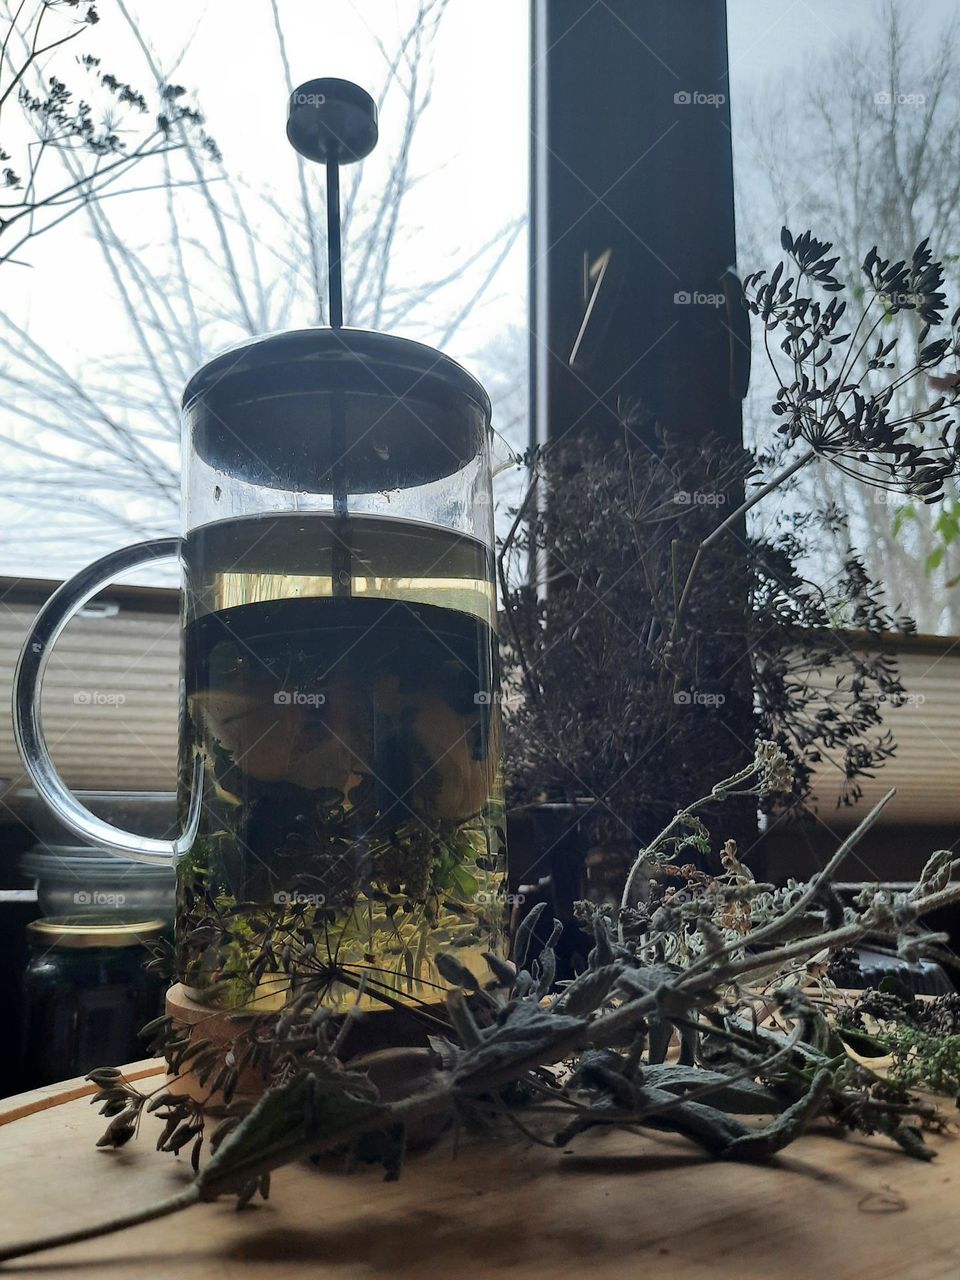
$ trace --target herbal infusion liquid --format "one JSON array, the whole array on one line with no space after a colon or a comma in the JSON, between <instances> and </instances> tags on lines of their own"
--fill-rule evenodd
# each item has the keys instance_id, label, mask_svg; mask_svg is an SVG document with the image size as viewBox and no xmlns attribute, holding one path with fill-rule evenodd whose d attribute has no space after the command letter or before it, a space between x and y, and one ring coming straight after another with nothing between
<instances>
[{"instance_id":1,"label":"herbal infusion liquid","mask_svg":"<svg viewBox=\"0 0 960 1280\"><path fill-rule=\"evenodd\" d=\"M499 768L499 711L493 626L495 595L490 551L480 542L451 529L377 517L287 513L228 520L197 528L186 538L185 701L181 740L181 803L186 807L197 754L203 763L203 810L195 846L178 864L177 952L180 978L196 1000L221 1007L270 1011L289 1001L306 979L321 980L324 1000L331 1008L438 1005L447 986L434 965L437 952L450 949L479 975L487 971L482 952L502 950L504 866Z\"/></svg>"}]
</instances>

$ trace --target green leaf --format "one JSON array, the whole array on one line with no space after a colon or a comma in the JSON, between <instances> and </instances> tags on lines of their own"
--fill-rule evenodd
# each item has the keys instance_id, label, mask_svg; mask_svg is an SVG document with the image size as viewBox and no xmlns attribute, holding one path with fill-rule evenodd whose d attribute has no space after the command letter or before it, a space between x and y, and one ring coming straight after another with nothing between
<instances>
[{"instance_id":1,"label":"green leaf","mask_svg":"<svg viewBox=\"0 0 960 1280\"><path fill-rule=\"evenodd\" d=\"M638 1123L654 1129L678 1133L692 1140L711 1154L718 1157L727 1154L735 1142L751 1135L749 1127L735 1116L697 1101L685 1101L665 1090L644 1089L644 1098L648 1104L667 1109L646 1117L641 1110L638 1116ZM667 1107L674 1099L677 1105Z\"/></svg>"},{"instance_id":2,"label":"green leaf","mask_svg":"<svg viewBox=\"0 0 960 1280\"><path fill-rule=\"evenodd\" d=\"M921 1131L916 1126L908 1125L901 1125L892 1131L891 1136L909 1156L928 1162L934 1159L937 1153L929 1147L925 1145Z\"/></svg>"},{"instance_id":3,"label":"green leaf","mask_svg":"<svg viewBox=\"0 0 960 1280\"><path fill-rule=\"evenodd\" d=\"M832 1073L828 1070L821 1070L814 1077L806 1094L785 1110L767 1127L735 1139L721 1155L733 1159L765 1158L774 1154L793 1141L824 1108L832 1083Z\"/></svg>"},{"instance_id":4,"label":"green leaf","mask_svg":"<svg viewBox=\"0 0 960 1280\"><path fill-rule=\"evenodd\" d=\"M934 526L935 531L942 537L945 545L949 546L957 537L960 532L960 504L955 503L951 505L945 504L941 509Z\"/></svg>"},{"instance_id":5,"label":"green leaf","mask_svg":"<svg viewBox=\"0 0 960 1280\"><path fill-rule=\"evenodd\" d=\"M704 1095L711 1106L720 1110L743 1114L778 1114L785 1105L772 1091L750 1079L735 1079L720 1072L698 1067L665 1063L645 1067L643 1071L643 1084L647 1086L681 1094L688 1090L702 1090L709 1086L709 1093Z\"/></svg>"},{"instance_id":6,"label":"green leaf","mask_svg":"<svg viewBox=\"0 0 960 1280\"><path fill-rule=\"evenodd\" d=\"M458 1083L483 1076L489 1071L495 1071L513 1060L534 1057L558 1041L583 1030L587 1024L585 1019L546 1009L536 1004L517 1004L502 1023L484 1032L482 1040L460 1059L455 1079Z\"/></svg>"},{"instance_id":7,"label":"green leaf","mask_svg":"<svg viewBox=\"0 0 960 1280\"><path fill-rule=\"evenodd\" d=\"M567 1014L578 1016L594 1012L606 999L620 971L618 965L608 965L585 971L566 987L556 1002L556 1008Z\"/></svg>"},{"instance_id":8,"label":"green leaf","mask_svg":"<svg viewBox=\"0 0 960 1280\"><path fill-rule=\"evenodd\" d=\"M512 958L518 969L522 969L527 957L527 952L537 924L546 907L546 902L540 902L533 907L520 924L514 940Z\"/></svg>"},{"instance_id":9,"label":"green leaf","mask_svg":"<svg viewBox=\"0 0 960 1280\"><path fill-rule=\"evenodd\" d=\"M456 889L464 900L474 899L479 889L479 881L462 865L457 867L451 872L450 879L451 886Z\"/></svg>"},{"instance_id":10,"label":"green leaf","mask_svg":"<svg viewBox=\"0 0 960 1280\"><path fill-rule=\"evenodd\" d=\"M806 1038L809 1045L829 1058L843 1057L843 1045L841 1039L836 1030L821 1013L817 1012L811 1017Z\"/></svg>"},{"instance_id":11,"label":"green leaf","mask_svg":"<svg viewBox=\"0 0 960 1280\"><path fill-rule=\"evenodd\" d=\"M924 564L924 572L928 575L937 569L944 559L945 551L945 547L938 547L931 552L926 558Z\"/></svg>"}]
</instances>

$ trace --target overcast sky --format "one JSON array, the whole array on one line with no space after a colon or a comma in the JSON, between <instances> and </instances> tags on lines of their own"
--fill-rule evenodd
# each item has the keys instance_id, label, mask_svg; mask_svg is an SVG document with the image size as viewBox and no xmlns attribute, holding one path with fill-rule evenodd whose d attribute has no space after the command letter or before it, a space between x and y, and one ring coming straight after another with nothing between
<instances>
[{"instance_id":1,"label":"overcast sky","mask_svg":"<svg viewBox=\"0 0 960 1280\"><path fill-rule=\"evenodd\" d=\"M527 209L527 28L525 0L451 0L435 47L433 102L417 133L412 168L426 176L405 217L423 231L402 250L401 274L420 280L442 263L480 242ZM129 0L144 37L166 69L187 48L172 77L194 93L231 168L253 187L268 187L282 195L295 192L296 158L285 138L286 94L267 0L200 0ZM3 304L43 325L49 340L82 356L93 326L101 343L122 337L122 318L110 294L105 271L89 241L82 217L38 243L30 271L6 273ZM309 0L281 0L284 32L294 82L330 74L353 80L375 92L383 81L384 63L376 37L392 52L415 6L408 0ZM521 243L505 266L487 307L457 343L455 354L468 359L472 348L505 324L525 325L525 249ZM122 22L111 11L111 0L101 0L102 22L84 37L84 47L96 51L105 66L143 85L142 60ZM157 196L128 201L131 237L148 243L152 216L158 229L164 225ZM399 122L387 112L380 121L383 150L393 136ZM364 165L370 183L377 179L377 152ZM69 63L60 62L58 69L81 84Z\"/></svg>"}]
</instances>

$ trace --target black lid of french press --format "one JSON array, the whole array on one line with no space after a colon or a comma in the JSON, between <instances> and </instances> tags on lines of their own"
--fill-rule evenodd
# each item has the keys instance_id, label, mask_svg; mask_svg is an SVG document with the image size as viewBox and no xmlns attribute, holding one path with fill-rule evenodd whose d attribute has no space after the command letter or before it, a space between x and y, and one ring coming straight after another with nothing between
<instances>
[{"instance_id":1,"label":"black lid of french press","mask_svg":"<svg viewBox=\"0 0 960 1280\"><path fill-rule=\"evenodd\" d=\"M457 362L423 344L382 333L349 329L313 328L279 333L253 340L221 353L193 375L184 391L183 408L193 447L207 463L266 487L333 492L335 464L341 463L341 480L349 492L360 493L422 485L462 469L480 451L490 416L490 401L482 385Z\"/></svg>"},{"instance_id":2,"label":"black lid of french press","mask_svg":"<svg viewBox=\"0 0 960 1280\"><path fill-rule=\"evenodd\" d=\"M380 333L343 328L338 166L360 160L372 151L378 139L377 105L358 85L333 77L304 82L290 96L286 136L302 156L326 165L328 274L330 327L296 330L253 339L218 355L194 374L185 388L182 404L193 448L210 465L269 487L322 492L366 492L425 484L459 470L480 452L490 416L490 402L482 386L454 360L423 344Z\"/></svg>"}]
</instances>

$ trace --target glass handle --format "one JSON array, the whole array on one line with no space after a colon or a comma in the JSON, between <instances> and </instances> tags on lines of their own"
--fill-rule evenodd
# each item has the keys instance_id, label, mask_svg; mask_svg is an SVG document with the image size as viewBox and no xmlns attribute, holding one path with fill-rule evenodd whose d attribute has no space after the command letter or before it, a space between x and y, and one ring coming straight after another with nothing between
<instances>
[{"instance_id":1,"label":"glass handle","mask_svg":"<svg viewBox=\"0 0 960 1280\"><path fill-rule=\"evenodd\" d=\"M104 556L61 585L38 612L22 648L15 673L13 689L13 718L16 743L28 774L38 794L65 826L81 839L137 861L152 864L167 864L191 848L198 829L202 798L202 762L198 756L194 761L189 812L184 830L173 840L145 837L117 828L86 809L62 780L51 759L43 731L40 710L43 675L52 649L70 619L96 594L111 583L119 573L138 565L181 553L181 538L167 537L135 544Z\"/></svg>"}]
</instances>

